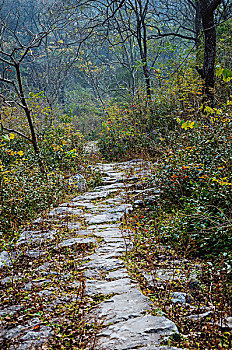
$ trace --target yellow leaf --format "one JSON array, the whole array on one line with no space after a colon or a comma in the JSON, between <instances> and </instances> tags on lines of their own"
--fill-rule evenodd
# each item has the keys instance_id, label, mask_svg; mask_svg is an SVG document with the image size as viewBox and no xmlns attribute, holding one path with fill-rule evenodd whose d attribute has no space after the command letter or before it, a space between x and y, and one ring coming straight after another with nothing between
<instances>
[{"instance_id":1,"label":"yellow leaf","mask_svg":"<svg viewBox=\"0 0 232 350\"><path fill-rule=\"evenodd\" d=\"M16 136L12 133L10 133L10 139L14 139L15 137Z\"/></svg>"},{"instance_id":2,"label":"yellow leaf","mask_svg":"<svg viewBox=\"0 0 232 350\"><path fill-rule=\"evenodd\" d=\"M181 127L182 128L186 130L187 130L188 126L186 122L182 124Z\"/></svg>"},{"instance_id":3,"label":"yellow leaf","mask_svg":"<svg viewBox=\"0 0 232 350\"><path fill-rule=\"evenodd\" d=\"M21 156L23 155L23 151L18 151L17 154Z\"/></svg>"}]
</instances>

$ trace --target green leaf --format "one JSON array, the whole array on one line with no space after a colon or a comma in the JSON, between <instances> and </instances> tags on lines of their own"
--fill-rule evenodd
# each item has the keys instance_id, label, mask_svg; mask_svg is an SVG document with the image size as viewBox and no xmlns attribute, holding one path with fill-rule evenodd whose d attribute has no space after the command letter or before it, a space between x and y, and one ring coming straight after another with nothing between
<instances>
[{"instance_id":1,"label":"green leaf","mask_svg":"<svg viewBox=\"0 0 232 350\"><path fill-rule=\"evenodd\" d=\"M232 70L230 70L226 68L224 69L223 70L223 77L228 78L232 78Z\"/></svg>"},{"instance_id":2,"label":"green leaf","mask_svg":"<svg viewBox=\"0 0 232 350\"><path fill-rule=\"evenodd\" d=\"M6 141L10 141L10 139L9 135L2 135L2 140Z\"/></svg>"}]
</instances>

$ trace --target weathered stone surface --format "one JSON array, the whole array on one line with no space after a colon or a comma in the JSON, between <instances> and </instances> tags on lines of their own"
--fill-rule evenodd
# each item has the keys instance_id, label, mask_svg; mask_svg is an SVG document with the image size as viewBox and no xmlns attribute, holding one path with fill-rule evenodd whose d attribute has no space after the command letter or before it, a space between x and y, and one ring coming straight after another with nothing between
<instances>
[{"instance_id":1,"label":"weathered stone surface","mask_svg":"<svg viewBox=\"0 0 232 350\"><path fill-rule=\"evenodd\" d=\"M119 242L109 242L107 244L103 244L101 247L97 248L95 252L98 254L113 254L115 257L118 256L120 257L121 256L125 253L126 249L123 241ZM111 243L111 245L109 244Z\"/></svg>"},{"instance_id":2,"label":"weathered stone surface","mask_svg":"<svg viewBox=\"0 0 232 350\"><path fill-rule=\"evenodd\" d=\"M104 320L104 324L115 323L125 321L137 317L141 316L150 309L149 299L142 294L138 288L139 287L135 287L130 289L124 289L124 293L116 295L105 301L100 304L98 317L103 320Z\"/></svg>"},{"instance_id":3,"label":"weathered stone surface","mask_svg":"<svg viewBox=\"0 0 232 350\"><path fill-rule=\"evenodd\" d=\"M85 201L77 201L74 199L68 204L72 207L79 207L89 209L91 209L95 207L95 204L91 203L93 202ZM67 203L65 203L66 205L64 206L67 206ZM61 206L63 206L62 204Z\"/></svg>"},{"instance_id":4,"label":"weathered stone surface","mask_svg":"<svg viewBox=\"0 0 232 350\"><path fill-rule=\"evenodd\" d=\"M112 213L107 211L97 215L86 214L84 215L88 224L100 224L108 222L112 222L120 220L123 215L124 214L120 212L118 213Z\"/></svg>"},{"instance_id":5,"label":"weathered stone surface","mask_svg":"<svg viewBox=\"0 0 232 350\"><path fill-rule=\"evenodd\" d=\"M142 294L138 287L129 277L123 261L119 259L131 245L127 244L128 237L133 235L133 232L120 230L120 220L126 212L132 209L131 205L125 204L127 187L131 186L130 181L136 181L149 174L149 170L144 169L144 162L140 160L120 163L118 167L113 164L97 164L94 168L106 173L103 182L103 186L96 187L94 191L84 193L76 197L69 203L64 203L50 212L49 217L50 225L57 224L67 239L57 242L56 249L69 247L74 250L76 246L83 244L89 246L98 245L94 254L85 257L87 262L79 269L83 270L86 281L86 295L93 296L99 294L108 295L109 299L105 299L92 313L91 317L98 317L104 324L104 328L98 336L98 350L128 350L132 349L169 350L177 350L176 348L159 345L160 335L169 335L178 331L175 325L168 318L148 314L150 307L149 299ZM24 289L29 290L34 289L33 293L39 295L46 303L46 311L51 314L55 307L61 304L77 301L80 297L77 292L81 285L79 279L73 281L70 273L64 273L58 265L53 262L45 262L36 269L37 279L31 280L25 284ZM10 349L25 350L39 348L53 335L52 329L41 324L40 318L36 318L23 325L0 331L0 335L7 341L11 340ZM56 238L57 234L56 230L44 231L24 231L21 235L18 244L33 245L25 250L24 254L32 258L39 258L41 253L40 248L34 246L49 241L49 248L55 244L50 244ZM57 293L56 287L52 283L55 278L63 279L67 284L67 293ZM16 305L0 310L0 316L14 313L20 310L20 306ZM173 300L185 300L188 296L183 293L172 294ZM125 175L126 168L136 169L137 174L130 176ZM138 190L133 193L141 193L141 184L138 183ZM86 223L90 225L85 230ZM12 277L7 277L10 281Z\"/></svg>"},{"instance_id":6,"label":"weathered stone surface","mask_svg":"<svg viewBox=\"0 0 232 350\"><path fill-rule=\"evenodd\" d=\"M92 152L96 153L94 152L98 152L98 141L88 141L85 147L85 152L91 154Z\"/></svg>"},{"instance_id":7,"label":"weathered stone surface","mask_svg":"<svg viewBox=\"0 0 232 350\"><path fill-rule=\"evenodd\" d=\"M61 224L61 227L70 231L76 231L74 230L78 231L81 227L81 223L75 222L64 222L62 226Z\"/></svg>"},{"instance_id":8,"label":"weathered stone surface","mask_svg":"<svg viewBox=\"0 0 232 350\"><path fill-rule=\"evenodd\" d=\"M231 329L232 329L232 317L228 317L223 321L225 322L223 322L225 327L227 328L227 327Z\"/></svg>"},{"instance_id":9,"label":"weathered stone surface","mask_svg":"<svg viewBox=\"0 0 232 350\"><path fill-rule=\"evenodd\" d=\"M75 238L71 238L64 241L58 244L57 248L63 248L75 246L79 246L83 244L90 247L91 246L96 243L96 241L95 239L90 237L84 238L77 237Z\"/></svg>"},{"instance_id":10,"label":"weathered stone surface","mask_svg":"<svg viewBox=\"0 0 232 350\"><path fill-rule=\"evenodd\" d=\"M190 295L186 294L188 293L178 292L173 292L172 295L172 302L175 303L189 303L193 300Z\"/></svg>"},{"instance_id":11,"label":"weathered stone surface","mask_svg":"<svg viewBox=\"0 0 232 350\"><path fill-rule=\"evenodd\" d=\"M52 264L48 262L43 263L45 264L40 265L37 269L38 272L44 271L48 271L52 268Z\"/></svg>"},{"instance_id":12,"label":"weathered stone surface","mask_svg":"<svg viewBox=\"0 0 232 350\"><path fill-rule=\"evenodd\" d=\"M69 187L73 188L79 191L84 191L87 187L87 183L83 176L81 174L77 174L73 176L72 176L68 179L68 183Z\"/></svg>"},{"instance_id":13,"label":"weathered stone surface","mask_svg":"<svg viewBox=\"0 0 232 350\"><path fill-rule=\"evenodd\" d=\"M106 204L102 204L102 203L98 205L95 205L91 210L90 208L89 213L94 214L98 213L99 214L104 211L108 211L111 210L111 206Z\"/></svg>"},{"instance_id":14,"label":"weathered stone surface","mask_svg":"<svg viewBox=\"0 0 232 350\"><path fill-rule=\"evenodd\" d=\"M102 177L102 184L105 185L110 185L118 182L117 178L106 176L108 177Z\"/></svg>"},{"instance_id":15,"label":"weathered stone surface","mask_svg":"<svg viewBox=\"0 0 232 350\"><path fill-rule=\"evenodd\" d=\"M40 297L45 297L49 296L53 294L53 291L45 289L45 290L40 291L38 294Z\"/></svg>"},{"instance_id":16,"label":"weathered stone surface","mask_svg":"<svg viewBox=\"0 0 232 350\"><path fill-rule=\"evenodd\" d=\"M232 329L232 317L227 317L221 322L216 322L217 325L223 329L226 330Z\"/></svg>"},{"instance_id":17,"label":"weathered stone surface","mask_svg":"<svg viewBox=\"0 0 232 350\"><path fill-rule=\"evenodd\" d=\"M1 285L2 284L9 283L14 283L16 281L21 279L21 276L17 275L12 275L14 276L8 276L0 280Z\"/></svg>"},{"instance_id":18,"label":"weathered stone surface","mask_svg":"<svg viewBox=\"0 0 232 350\"><path fill-rule=\"evenodd\" d=\"M118 279L127 278L128 276L127 270L124 268L120 268L122 269L118 269L114 271L110 271L106 276L105 279L108 280L113 280Z\"/></svg>"},{"instance_id":19,"label":"weathered stone surface","mask_svg":"<svg viewBox=\"0 0 232 350\"><path fill-rule=\"evenodd\" d=\"M84 271L84 275L86 279L94 279L98 278L99 280L101 277L101 275L97 269L94 269L90 268L92 269L87 269Z\"/></svg>"},{"instance_id":20,"label":"weathered stone surface","mask_svg":"<svg viewBox=\"0 0 232 350\"><path fill-rule=\"evenodd\" d=\"M27 243L31 243L38 244L42 243L47 240L54 240L56 232L55 230L51 230L51 231L44 232L38 231L25 231L21 234L17 243L19 245Z\"/></svg>"},{"instance_id":21,"label":"weathered stone surface","mask_svg":"<svg viewBox=\"0 0 232 350\"><path fill-rule=\"evenodd\" d=\"M6 266L11 266L12 264L12 260L10 254L6 251L2 251L0 254L0 269Z\"/></svg>"},{"instance_id":22,"label":"weathered stone surface","mask_svg":"<svg viewBox=\"0 0 232 350\"><path fill-rule=\"evenodd\" d=\"M18 311L24 308L23 307L22 305L13 305L8 307L7 307L3 309L0 309L0 317L2 317L6 315L12 315Z\"/></svg>"},{"instance_id":23,"label":"weathered stone surface","mask_svg":"<svg viewBox=\"0 0 232 350\"><path fill-rule=\"evenodd\" d=\"M127 211L132 209L132 206L129 204L123 204L115 206L109 208L107 211L110 213L123 213L127 212L129 212Z\"/></svg>"},{"instance_id":24,"label":"weathered stone surface","mask_svg":"<svg viewBox=\"0 0 232 350\"><path fill-rule=\"evenodd\" d=\"M93 232L93 233L95 236L104 238L104 239L106 242L108 238L113 238L115 239L122 238L122 234L120 230L121 229L115 228L114 230L114 227L111 231L111 229L99 231L95 229Z\"/></svg>"},{"instance_id":25,"label":"weathered stone surface","mask_svg":"<svg viewBox=\"0 0 232 350\"><path fill-rule=\"evenodd\" d=\"M86 294L90 295L101 294L107 295L115 293L116 294L121 294L125 292L125 290L131 289L134 285L131 282L129 278L125 278L123 279L119 279L112 281L106 281L92 280L86 281Z\"/></svg>"},{"instance_id":26,"label":"weathered stone surface","mask_svg":"<svg viewBox=\"0 0 232 350\"><path fill-rule=\"evenodd\" d=\"M91 255L91 261L83 265L88 268L92 268L97 270L108 271L119 268L124 266L123 261L122 261L119 259L114 258L110 255L102 256L96 255L98 254L95 254Z\"/></svg>"},{"instance_id":27,"label":"weathered stone surface","mask_svg":"<svg viewBox=\"0 0 232 350\"><path fill-rule=\"evenodd\" d=\"M186 303L186 295L187 295L186 293L178 292L173 292L172 297L172 302L175 303Z\"/></svg>"},{"instance_id":28,"label":"weathered stone surface","mask_svg":"<svg viewBox=\"0 0 232 350\"><path fill-rule=\"evenodd\" d=\"M50 216L54 216L67 215L67 214L72 215L81 215L83 214L83 210L81 209L69 207L61 206L56 208L55 208L51 211L50 211L48 215Z\"/></svg>"},{"instance_id":29,"label":"weathered stone surface","mask_svg":"<svg viewBox=\"0 0 232 350\"><path fill-rule=\"evenodd\" d=\"M28 290L28 291L34 288L35 287L39 287L46 283L49 283L53 281L46 279L41 279L39 280L33 280L30 282L26 283L24 287L23 286L23 290Z\"/></svg>"},{"instance_id":30,"label":"weathered stone surface","mask_svg":"<svg viewBox=\"0 0 232 350\"><path fill-rule=\"evenodd\" d=\"M2 338L3 340L7 339L5 340L10 340L10 339L18 337L21 333L22 335L24 330L25 328L25 327L21 325L18 326L10 329L5 330L5 329L0 330L0 339Z\"/></svg>"},{"instance_id":31,"label":"weathered stone surface","mask_svg":"<svg viewBox=\"0 0 232 350\"><path fill-rule=\"evenodd\" d=\"M106 202L110 204L116 205L120 205L122 200L121 195L119 195L117 196L112 198L106 199Z\"/></svg>"},{"instance_id":32,"label":"weathered stone surface","mask_svg":"<svg viewBox=\"0 0 232 350\"><path fill-rule=\"evenodd\" d=\"M28 249L24 251L23 254L28 257L31 258L38 258L45 255L46 253L46 251L42 250L34 250Z\"/></svg>"},{"instance_id":33,"label":"weathered stone surface","mask_svg":"<svg viewBox=\"0 0 232 350\"><path fill-rule=\"evenodd\" d=\"M51 328L43 325L39 319L35 318L30 321L25 325L20 325L16 327L10 329L4 330L0 332L0 336L4 340L13 340L14 342L10 347L10 349L14 349L27 350L33 347L32 346L36 347L40 346L48 340L48 338L52 336L53 332ZM39 326L35 329L34 328L35 326Z\"/></svg>"},{"instance_id":34,"label":"weathered stone surface","mask_svg":"<svg viewBox=\"0 0 232 350\"><path fill-rule=\"evenodd\" d=\"M202 320L205 319L205 318L210 316L213 315L213 311L211 311L213 310L202 313L190 315L186 317L188 319L195 322L195 321L197 322Z\"/></svg>"},{"instance_id":35,"label":"weathered stone surface","mask_svg":"<svg viewBox=\"0 0 232 350\"><path fill-rule=\"evenodd\" d=\"M104 191L94 192L88 192L75 198L73 201L77 201L81 200L90 201L105 198L110 195L110 193L113 191L113 192L116 190L107 191L106 191L102 190Z\"/></svg>"},{"instance_id":36,"label":"weathered stone surface","mask_svg":"<svg viewBox=\"0 0 232 350\"><path fill-rule=\"evenodd\" d=\"M75 233L77 237L78 236L87 236L91 235L93 231L89 229L87 230L77 230L73 229L72 232L73 233ZM69 226L72 227L72 225Z\"/></svg>"},{"instance_id":37,"label":"weathered stone surface","mask_svg":"<svg viewBox=\"0 0 232 350\"><path fill-rule=\"evenodd\" d=\"M100 230L112 230L119 229L119 223L104 223L106 224L101 224L93 225L89 226L88 229L95 230L99 231Z\"/></svg>"},{"instance_id":38,"label":"weathered stone surface","mask_svg":"<svg viewBox=\"0 0 232 350\"><path fill-rule=\"evenodd\" d=\"M98 349L123 350L135 349L145 345L148 349L150 345L158 344L161 335L170 335L179 331L173 322L162 316L146 315L127 320L123 322L117 323L108 327L100 336L98 342Z\"/></svg>"},{"instance_id":39,"label":"weathered stone surface","mask_svg":"<svg viewBox=\"0 0 232 350\"><path fill-rule=\"evenodd\" d=\"M120 182L115 182L115 183L107 185L95 187L95 191L99 191L106 190L116 189L120 188L125 187L124 183Z\"/></svg>"},{"instance_id":40,"label":"weathered stone surface","mask_svg":"<svg viewBox=\"0 0 232 350\"><path fill-rule=\"evenodd\" d=\"M181 270L179 269L157 269L157 270L155 274L156 275L144 274L144 276L148 282L152 283L150 284L156 283L162 281L166 281L179 280L182 278L183 274Z\"/></svg>"},{"instance_id":41,"label":"weathered stone surface","mask_svg":"<svg viewBox=\"0 0 232 350\"><path fill-rule=\"evenodd\" d=\"M138 349L141 350L185 350L183 349L170 346L157 346L159 345L155 346L152 345L150 346L143 347Z\"/></svg>"}]
</instances>

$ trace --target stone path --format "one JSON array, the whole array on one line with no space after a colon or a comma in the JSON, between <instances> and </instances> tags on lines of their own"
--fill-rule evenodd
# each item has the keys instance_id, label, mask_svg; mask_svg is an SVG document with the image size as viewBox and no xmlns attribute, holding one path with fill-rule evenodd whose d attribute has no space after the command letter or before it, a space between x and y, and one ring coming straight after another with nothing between
<instances>
[{"instance_id":1,"label":"stone path","mask_svg":"<svg viewBox=\"0 0 232 350\"><path fill-rule=\"evenodd\" d=\"M73 199L70 203L65 203L50 212L48 216L59 218L60 221L65 220L67 213L79 217L68 225L78 233L56 244L53 249L60 249L65 247L74 248L79 244L83 244L97 247L83 265L86 282L86 292L88 296L104 295L103 300L89 317L96 318L105 325L97 336L95 349L104 350L154 349L158 350L165 349L175 350L175 347L161 346L159 340L179 331L173 322L163 316L153 316L149 313L150 305L148 298L141 293L138 286L130 277L124 265L122 258L129 246L126 237L133 232L122 232L120 228L120 220L132 207L126 203L126 195L130 188L131 184L147 171L142 168L140 162L131 162L116 164L98 164L97 166L103 173L103 185L95 188L93 191L82 194ZM52 336L52 330L48 327L44 326L40 328L39 332L34 330L37 319L35 318L25 326L20 326L0 332L0 336L7 340L17 336L20 340L20 344L16 347L9 348L22 350L37 345L39 349L47 338ZM21 245L29 242L34 245L26 251L29 257L36 257L44 253L37 247L47 240L55 240L55 230L43 232L39 231L25 231L21 236L17 244ZM46 285L46 272L49 267L45 262L39 269L45 276L42 280L37 280L34 284ZM6 264L10 265L15 257L5 252L0 259L2 265ZM131 167L134 171L131 176L125 176L125 170ZM10 313L21 307L16 305L13 309L8 308L5 312ZM52 292L45 288L40 291L41 295ZM29 290L32 288L33 281L23 287ZM87 226L83 231L80 219L85 221ZM0 315L4 315L4 309L1 309ZM74 281L74 285L79 283Z\"/></svg>"}]
</instances>

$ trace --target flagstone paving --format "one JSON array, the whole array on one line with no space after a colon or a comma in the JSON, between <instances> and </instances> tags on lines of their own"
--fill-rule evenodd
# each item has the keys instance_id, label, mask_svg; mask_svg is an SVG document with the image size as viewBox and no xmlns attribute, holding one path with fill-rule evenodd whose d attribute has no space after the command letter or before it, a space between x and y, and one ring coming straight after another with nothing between
<instances>
[{"instance_id":1,"label":"flagstone paving","mask_svg":"<svg viewBox=\"0 0 232 350\"><path fill-rule=\"evenodd\" d=\"M86 280L86 294L91 296L104 295L103 300L89 317L96 317L104 325L98 334L95 348L99 350L159 349L166 350L175 350L176 348L160 345L161 337L166 337L178 332L176 325L170 320L163 316L154 316L150 314L150 303L148 298L142 294L138 285L130 277L125 267L122 257L130 246L125 244L126 236L134 234L130 232L120 232L120 220L132 207L126 203L126 192L130 189L131 183L146 173L139 160L117 164L97 164L96 168L103 173L103 185L97 187L92 191L81 194L68 203L64 203L50 212L49 217L58 217L62 227L66 215L75 215L75 220L64 225L72 234L57 242L56 231L24 231L19 238L18 247L28 244L26 251L32 257L42 253L45 254L40 247L46 242L53 242L52 250L63 249L76 249L82 244L87 246L90 250L95 247L94 252L87 256L83 265L84 273ZM23 350L35 346L38 350L48 338L54 336L51 328L43 325L36 329L35 325L41 322L38 317L31 320L26 325L0 330L0 336L3 340L16 339L18 340L9 348ZM37 275L42 278L24 284L24 288L29 291L39 284L41 296L48 296L54 291L47 287L51 277L56 276L57 272L51 272L51 263L45 263L37 269ZM9 256L8 252L3 252L0 257L0 267L5 265L10 266L13 262L14 256ZM0 310L0 315L7 313L11 315L20 309L21 305L15 305L5 309ZM136 169L134 176L126 176L125 169ZM79 281L71 281L68 288L79 287ZM70 275L63 276L61 271L59 277L65 279L68 286ZM73 294L67 294L65 298L73 298ZM46 272L50 276L46 280ZM21 278L16 275L11 278ZM59 303L59 299L55 302Z\"/></svg>"}]
</instances>

